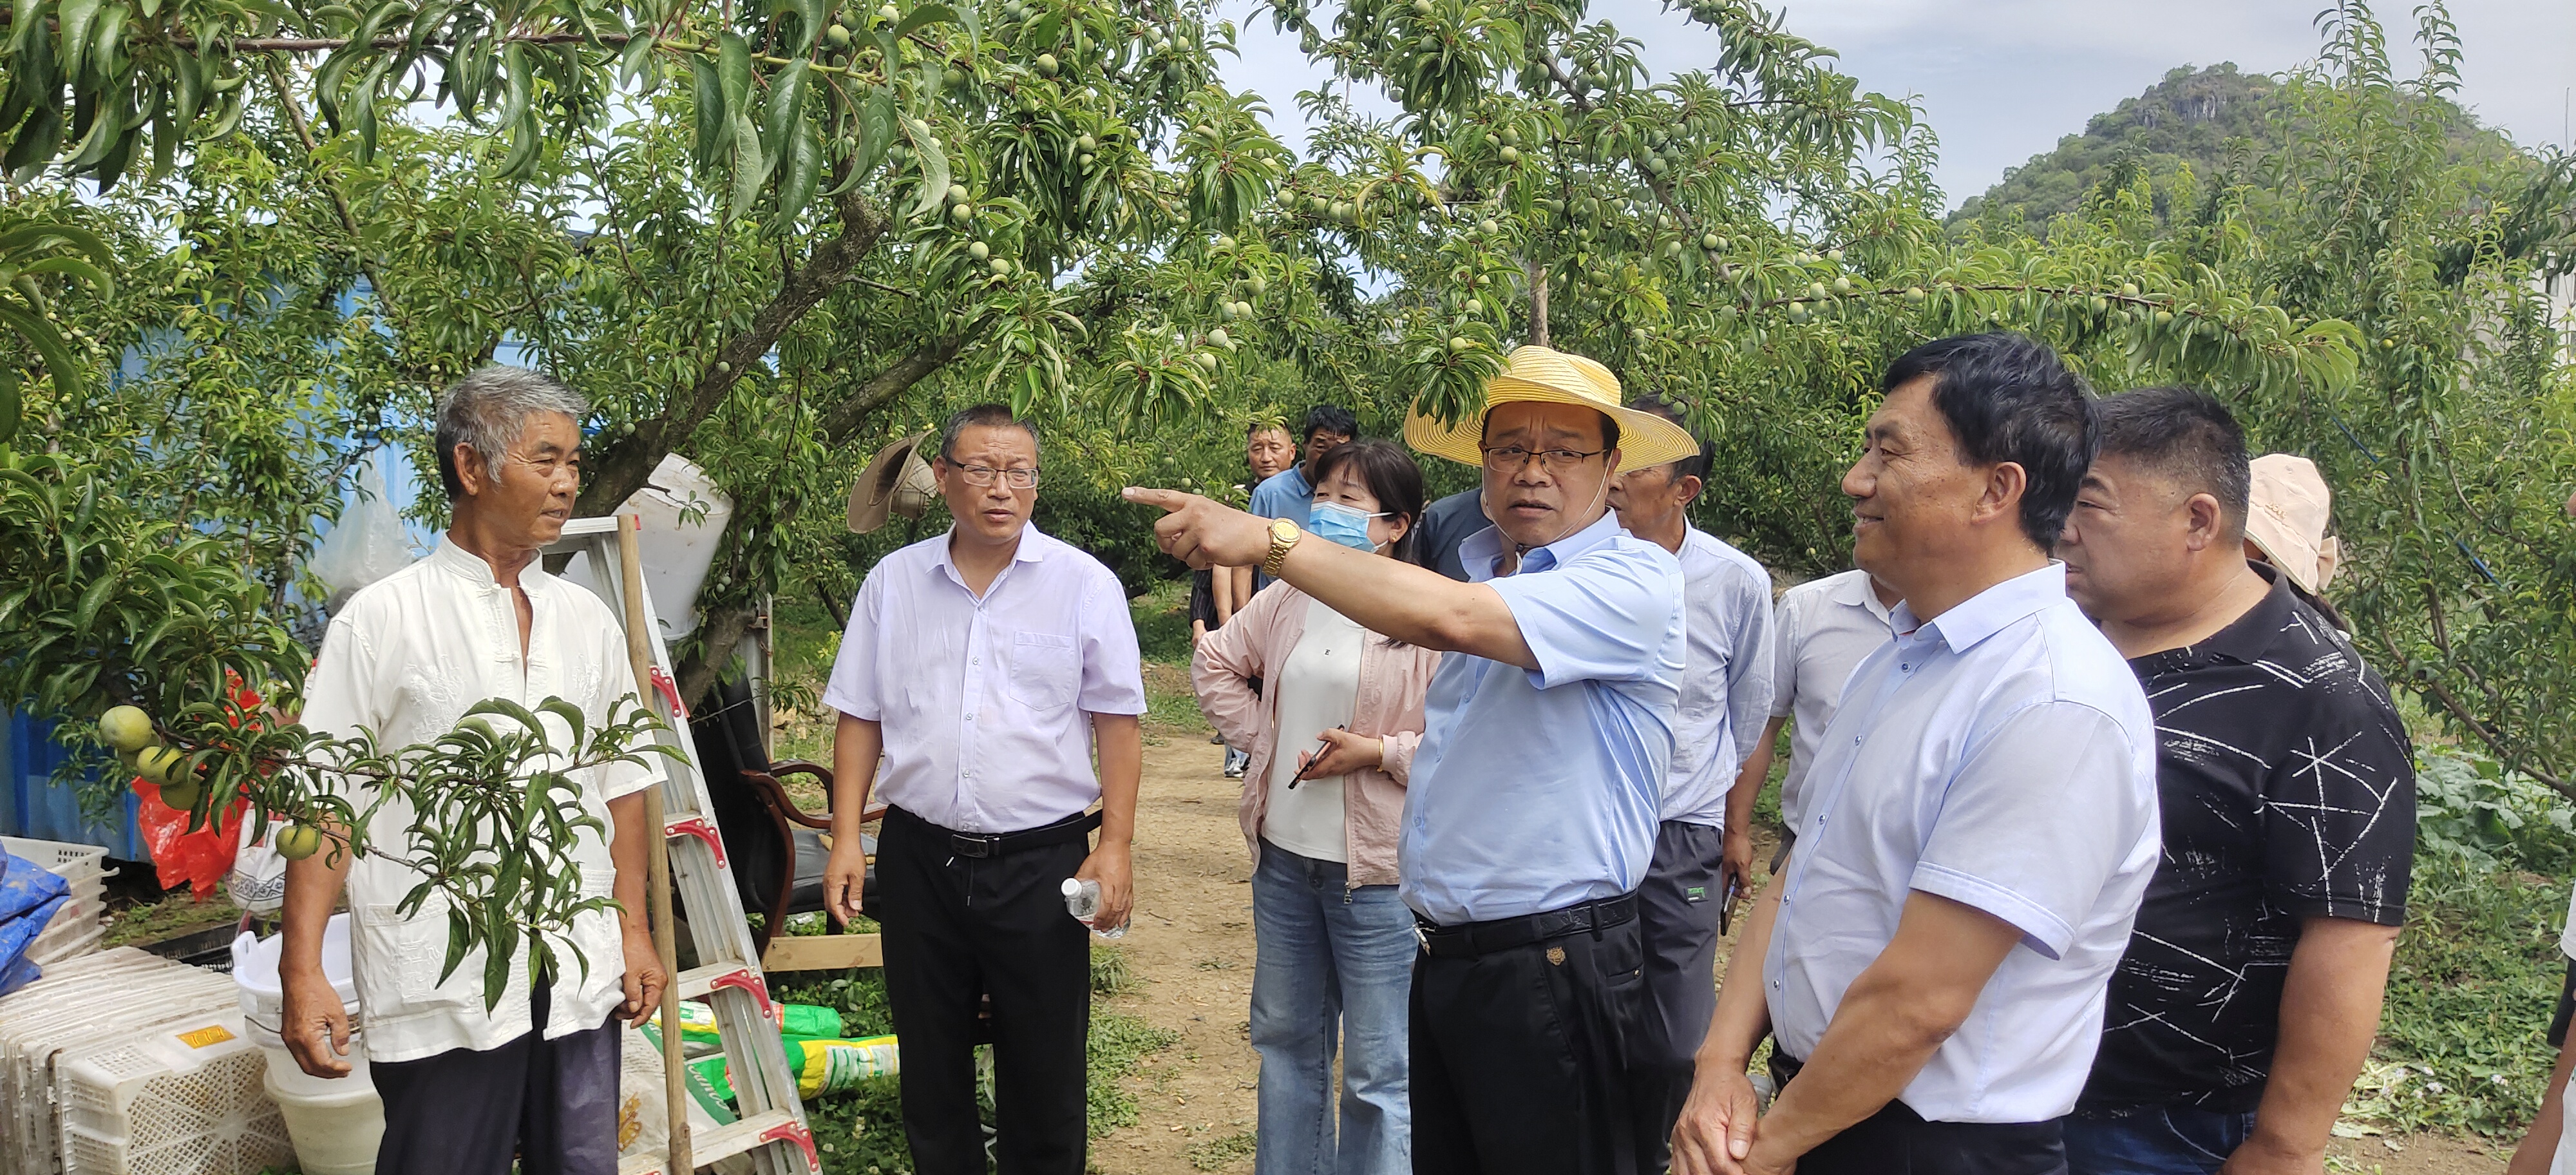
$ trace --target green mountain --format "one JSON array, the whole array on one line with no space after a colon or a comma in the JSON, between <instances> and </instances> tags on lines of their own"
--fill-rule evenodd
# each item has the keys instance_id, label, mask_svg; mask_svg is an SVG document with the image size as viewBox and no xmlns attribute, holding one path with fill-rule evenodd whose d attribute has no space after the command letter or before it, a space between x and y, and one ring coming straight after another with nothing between
<instances>
[{"instance_id":1,"label":"green mountain","mask_svg":"<svg viewBox=\"0 0 2576 1175\"><path fill-rule=\"evenodd\" d=\"M2122 159L2133 159L2143 166L2161 200L2169 178L2186 162L2203 183L2221 170L2230 139L2247 138L2259 145L2277 133L2266 120L2266 102L2277 86L2268 76L2242 74L2232 62L2197 70L2181 66L2142 94L2090 119L2083 133L2062 137L2055 149L2006 172L2004 179L1982 195L1970 197L1949 219L1952 224L2017 207L2030 225L2043 225L2054 215L2071 211Z\"/></svg>"}]
</instances>

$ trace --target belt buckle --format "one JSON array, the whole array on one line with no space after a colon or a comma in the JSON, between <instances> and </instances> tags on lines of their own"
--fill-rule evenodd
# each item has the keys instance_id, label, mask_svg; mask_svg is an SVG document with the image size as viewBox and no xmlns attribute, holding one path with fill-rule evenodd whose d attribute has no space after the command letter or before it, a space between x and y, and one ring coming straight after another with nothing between
<instances>
[{"instance_id":1,"label":"belt buckle","mask_svg":"<svg viewBox=\"0 0 2576 1175\"><path fill-rule=\"evenodd\" d=\"M983 835L952 833L952 851L958 855L978 859L990 858L994 854L997 838Z\"/></svg>"}]
</instances>

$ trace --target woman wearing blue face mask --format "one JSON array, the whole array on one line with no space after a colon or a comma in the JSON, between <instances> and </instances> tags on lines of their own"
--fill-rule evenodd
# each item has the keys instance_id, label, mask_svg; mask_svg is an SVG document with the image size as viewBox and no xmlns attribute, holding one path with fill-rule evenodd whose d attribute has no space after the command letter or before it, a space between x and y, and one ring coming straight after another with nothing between
<instances>
[{"instance_id":1,"label":"woman wearing blue face mask","mask_svg":"<svg viewBox=\"0 0 2576 1175\"><path fill-rule=\"evenodd\" d=\"M1252 748L1240 816L1254 859L1253 888L1257 958L1250 1013L1250 1036L1261 1058L1255 1175L1399 1175L1410 1170L1407 1004L1414 951L1413 916L1396 896L1396 857L1406 778L1424 723L1424 696L1440 655L1370 633L1284 582L1274 582L1198 646L1192 675L1201 708L1230 744ZM1362 440L1329 451L1318 463L1309 532L1315 537L1405 560L1423 509L1422 477L1410 454L1390 441ZM1336 1047L1343 1074L1337 1126L1333 1097ZM1253 695L1252 678L1265 679L1264 695Z\"/></svg>"}]
</instances>

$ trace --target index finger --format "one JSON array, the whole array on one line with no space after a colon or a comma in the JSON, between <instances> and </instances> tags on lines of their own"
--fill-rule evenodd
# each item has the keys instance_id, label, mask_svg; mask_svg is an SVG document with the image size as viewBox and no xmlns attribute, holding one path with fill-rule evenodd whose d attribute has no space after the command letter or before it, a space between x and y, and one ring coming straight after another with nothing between
<instances>
[{"instance_id":1,"label":"index finger","mask_svg":"<svg viewBox=\"0 0 2576 1175\"><path fill-rule=\"evenodd\" d=\"M1194 495L1180 491L1130 486L1122 489L1122 497L1129 502L1151 506L1169 512L1183 508Z\"/></svg>"}]
</instances>

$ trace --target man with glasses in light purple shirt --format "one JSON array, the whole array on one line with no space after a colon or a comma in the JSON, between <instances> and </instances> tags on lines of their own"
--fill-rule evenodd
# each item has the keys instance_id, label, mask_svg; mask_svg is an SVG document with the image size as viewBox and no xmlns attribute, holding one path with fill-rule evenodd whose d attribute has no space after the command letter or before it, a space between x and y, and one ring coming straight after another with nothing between
<instances>
[{"instance_id":1,"label":"man with glasses in light purple shirt","mask_svg":"<svg viewBox=\"0 0 2576 1175\"><path fill-rule=\"evenodd\" d=\"M860 825L872 790L889 805L878 849L887 994L899 1044L903 1120L915 1167L923 1175L982 1175L988 1162L976 1097L979 1004L991 998L998 1161L1002 1171L1079 1175L1085 1170L1089 948L1085 926L1068 915L1059 887L1070 877L1099 883L1098 928L1123 927L1131 905L1130 847L1141 764L1142 666L1124 592L1114 574L1088 555L1029 526L1039 478L1036 430L1000 405L960 411L945 427L933 472L955 522L949 533L890 553L866 577L823 700L841 713L835 744L834 846L823 884L827 907L843 921L857 914L866 864Z\"/></svg>"}]
</instances>

